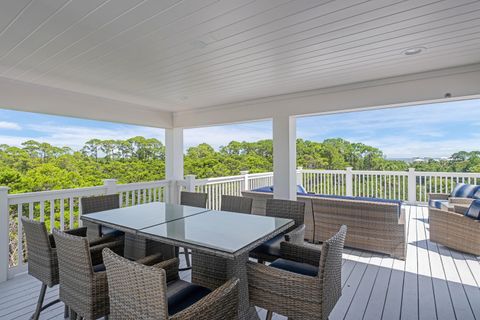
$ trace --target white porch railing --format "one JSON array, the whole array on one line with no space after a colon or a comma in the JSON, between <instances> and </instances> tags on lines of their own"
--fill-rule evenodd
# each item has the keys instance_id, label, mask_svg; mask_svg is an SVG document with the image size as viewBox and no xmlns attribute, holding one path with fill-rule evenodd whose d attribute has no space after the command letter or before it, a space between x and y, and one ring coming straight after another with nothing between
<instances>
[{"instance_id":1,"label":"white porch railing","mask_svg":"<svg viewBox=\"0 0 480 320\"><path fill-rule=\"evenodd\" d=\"M88 196L119 193L122 207L155 201L173 202L177 198L180 189L208 193L208 208L219 210L221 195L241 195L241 190L249 190L265 186L273 185L273 172L255 174L243 173L237 176L203 179L197 179L193 176L187 176L181 181L169 181L165 180L126 184L117 184L115 180L105 180L103 186L84 188L15 194L8 194L8 188L0 187L0 282L26 269L25 242L20 216L25 216L47 222L47 228L69 229L81 225L81 198ZM300 168L297 172L297 183L303 185L308 192L324 194L371 197L401 200L414 204L425 204L428 200L428 194L434 192L449 193L457 182L480 184L480 173L417 172L413 169L406 171L357 171L350 168L343 170L304 170Z\"/></svg>"}]
</instances>

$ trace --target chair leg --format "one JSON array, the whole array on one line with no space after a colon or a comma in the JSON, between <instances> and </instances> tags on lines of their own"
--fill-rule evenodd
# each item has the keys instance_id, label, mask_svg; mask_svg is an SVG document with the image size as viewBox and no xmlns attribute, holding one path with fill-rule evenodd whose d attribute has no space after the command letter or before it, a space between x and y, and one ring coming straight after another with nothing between
<instances>
[{"instance_id":1,"label":"chair leg","mask_svg":"<svg viewBox=\"0 0 480 320\"><path fill-rule=\"evenodd\" d=\"M187 267L190 268L191 268L190 254L187 248L183 248L186 262Z\"/></svg>"},{"instance_id":2,"label":"chair leg","mask_svg":"<svg viewBox=\"0 0 480 320\"><path fill-rule=\"evenodd\" d=\"M39 295L37 304L35 312L30 319L37 320L39 319L40 312L41 312L44 299L47 287L48 286L42 283L41 288L40 294Z\"/></svg>"},{"instance_id":3,"label":"chair leg","mask_svg":"<svg viewBox=\"0 0 480 320\"><path fill-rule=\"evenodd\" d=\"M267 312L266 319L267 320L272 320L273 312L268 310Z\"/></svg>"},{"instance_id":4,"label":"chair leg","mask_svg":"<svg viewBox=\"0 0 480 320\"><path fill-rule=\"evenodd\" d=\"M64 319L70 318L69 317L69 307L66 305L65 304L64 311Z\"/></svg>"}]
</instances>

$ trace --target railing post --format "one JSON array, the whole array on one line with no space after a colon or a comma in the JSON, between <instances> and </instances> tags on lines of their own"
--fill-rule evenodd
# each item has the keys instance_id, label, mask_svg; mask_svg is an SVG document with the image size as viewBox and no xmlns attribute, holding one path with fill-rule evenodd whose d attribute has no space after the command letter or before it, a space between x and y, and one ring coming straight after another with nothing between
<instances>
[{"instance_id":1,"label":"railing post","mask_svg":"<svg viewBox=\"0 0 480 320\"><path fill-rule=\"evenodd\" d=\"M303 187L303 167L299 166L298 168L297 166L296 177L296 184L298 185L302 185Z\"/></svg>"},{"instance_id":2,"label":"railing post","mask_svg":"<svg viewBox=\"0 0 480 320\"><path fill-rule=\"evenodd\" d=\"M9 259L9 216L8 193L9 187L2 186L0 189L0 282L7 281L8 277Z\"/></svg>"},{"instance_id":3,"label":"railing post","mask_svg":"<svg viewBox=\"0 0 480 320\"><path fill-rule=\"evenodd\" d=\"M347 167L346 170L346 178L345 182L346 190L346 196L353 196L353 178L352 167Z\"/></svg>"},{"instance_id":4,"label":"railing post","mask_svg":"<svg viewBox=\"0 0 480 320\"><path fill-rule=\"evenodd\" d=\"M249 190L249 177L248 175L249 171L240 171L240 173L243 177L241 188L241 190Z\"/></svg>"},{"instance_id":5,"label":"railing post","mask_svg":"<svg viewBox=\"0 0 480 320\"><path fill-rule=\"evenodd\" d=\"M190 192L195 192L195 175L187 175L185 176L186 186L186 190Z\"/></svg>"},{"instance_id":6,"label":"railing post","mask_svg":"<svg viewBox=\"0 0 480 320\"><path fill-rule=\"evenodd\" d=\"M106 189L106 194L109 195L117 193L117 180L115 179L104 179L103 182Z\"/></svg>"},{"instance_id":7,"label":"railing post","mask_svg":"<svg viewBox=\"0 0 480 320\"><path fill-rule=\"evenodd\" d=\"M409 168L408 173L408 201L411 205L412 204L416 203L417 199L416 198L416 179L415 168Z\"/></svg>"}]
</instances>

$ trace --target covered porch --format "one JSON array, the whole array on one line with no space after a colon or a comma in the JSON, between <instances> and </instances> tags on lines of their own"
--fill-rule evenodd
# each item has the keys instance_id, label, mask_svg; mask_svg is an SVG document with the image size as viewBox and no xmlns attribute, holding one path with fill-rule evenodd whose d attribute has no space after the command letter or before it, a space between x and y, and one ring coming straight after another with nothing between
<instances>
[{"instance_id":1,"label":"covered porch","mask_svg":"<svg viewBox=\"0 0 480 320\"><path fill-rule=\"evenodd\" d=\"M342 268L342 296L329 319L480 319L480 261L477 257L455 251L429 240L428 192L449 192L454 181L479 183L480 175L421 172L352 172L351 168L330 172L297 168L296 157L297 117L480 98L480 43L478 37L480 4L475 1L211 1L71 1L55 0L47 2L20 0L2 4L0 10L0 101L3 107L15 110L164 128L166 149L165 180L123 185L111 179L96 187L11 195L6 187L0 187L0 319L26 319L33 313L40 283L26 274L28 260L25 255L21 217L49 217L48 230L72 228L81 221L81 197L118 194L123 207L159 201L178 204L180 190L209 193L208 207L217 210L221 194L240 195L242 190L273 185L273 198L297 200L297 183L313 191L345 196L383 197L405 202L407 250L406 261L345 247ZM262 120L272 120L273 172L200 180L184 174L184 133L185 129ZM42 313L41 319L62 319L64 306L60 304ZM47 292L46 302L57 299L57 286ZM15 250L11 248L10 232L16 233ZM190 272L181 272L182 279L190 279ZM267 311L257 310L263 318Z\"/></svg>"},{"instance_id":2,"label":"covered porch","mask_svg":"<svg viewBox=\"0 0 480 320\"><path fill-rule=\"evenodd\" d=\"M428 210L423 206L408 206L406 211L408 218L408 230L407 261L393 259L388 256L346 248L343 255L342 278L342 296L330 316L331 320L342 319L477 319L480 315L480 309L476 303L480 298L480 262L477 257L452 250L429 240ZM40 282L27 275L20 275L0 285L0 318L5 319L26 319L34 312ZM63 319L63 305L59 304L41 314L40 319ZM55 300L58 296L58 286L47 291L46 302ZM184 270L180 276L187 281L190 277L190 272ZM265 310L257 309L261 318L265 318ZM278 315L274 315L274 319L287 319Z\"/></svg>"}]
</instances>

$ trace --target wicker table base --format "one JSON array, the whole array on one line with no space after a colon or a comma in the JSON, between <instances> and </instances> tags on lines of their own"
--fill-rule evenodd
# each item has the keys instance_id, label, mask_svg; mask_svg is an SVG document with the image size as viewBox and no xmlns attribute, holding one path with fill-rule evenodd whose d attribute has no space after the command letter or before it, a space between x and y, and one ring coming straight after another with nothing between
<instances>
[{"instance_id":1,"label":"wicker table base","mask_svg":"<svg viewBox=\"0 0 480 320\"><path fill-rule=\"evenodd\" d=\"M125 249L124 256L129 259L136 260L145 257L149 255L158 253L162 253L165 260L175 257L175 247L171 245L162 243L148 239L144 237L126 233L125 236Z\"/></svg>"},{"instance_id":2,"label":"wicker table base","mask_svg":"<svg viewBox=\"0 0 480 320\"><path fill-rule=\"evenodd\" d=\"M207 287L213 290L215 289L224 283L229 279L233 277L240 279L239 286L239 319L243 320L252 319L259 319L259 318L254 306L251 306L249 301L247 275L246 270L246 266L248 259L248 252L236 257L235 259L228 259L193 250L192 255L192 281L193 283Z\"/></svg>"}]
</instances>

